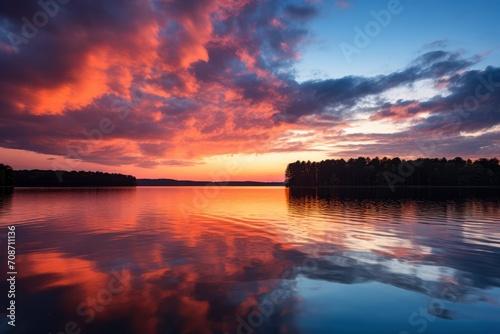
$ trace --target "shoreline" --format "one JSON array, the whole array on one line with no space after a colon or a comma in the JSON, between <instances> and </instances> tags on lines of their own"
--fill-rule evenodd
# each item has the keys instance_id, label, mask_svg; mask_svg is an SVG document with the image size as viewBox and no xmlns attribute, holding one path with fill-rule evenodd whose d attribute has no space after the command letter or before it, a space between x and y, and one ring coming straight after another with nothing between
<instances>
[{"instance_id":1,"label":"shoreline","mask_svg":"<svg viewBox=\"0 0 500 334\"><path fill-rule=\"evenodd\" d=\"M499 189L500 191L500 186L422 186L410 185L408 186L394 186L394 188L399 189L431 189L435 188L448 189ZM391 188L388 186L286 186L286 188L291 189L354 189L352 188L359 189L376 189Z\"/></svg>"}]
</instances>

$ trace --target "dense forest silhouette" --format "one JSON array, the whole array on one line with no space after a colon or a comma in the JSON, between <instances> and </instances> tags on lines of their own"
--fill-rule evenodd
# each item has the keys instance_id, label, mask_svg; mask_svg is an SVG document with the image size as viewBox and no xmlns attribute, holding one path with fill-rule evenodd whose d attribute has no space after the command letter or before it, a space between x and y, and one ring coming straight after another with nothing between
<instances>
[{"instance_id":1,"label":"dense forest silhouette","mask_svg":"<svg viewBox=\"0 0 500 334\"><path fill-rule=\"evenodd\" d=\"M459 157L453 159L421 158L414 160L403 160L399 158L371 158L359 157L360 158L347 160L341 159L324 160L320 162L298 161L288 165L285 174L285 182L288 187L324 187L347 186L447 186L473 186L477 187L492 186L500 186L500 167L498 158L482 158L475 161L463 159Z\"/></svg>"},{"instance_id":2,"label":"dense forest silhouette","mask_svg":"<svg viewBox=\"0 0 500 334\"><path fill-rule=\"evenodd\" d=\"M134 176L119 174L114 174L99 172L77 171L63 171L41 170L22 170L14 171L9 165L0 164L0 186L14 187L77 187L126 186L136 186L136 179Z\"/></svg>"},{"instance_id":3,"label":"dense forest silhouette","mask_svg":"<svg viewBox=\"0 0 500 334\"><path fill-rule=\"evenodd\" d=\"M13 170L11 166L0 164L0 187L11 187L14 185L14 181Z\"/></svg>"}]
</instances>

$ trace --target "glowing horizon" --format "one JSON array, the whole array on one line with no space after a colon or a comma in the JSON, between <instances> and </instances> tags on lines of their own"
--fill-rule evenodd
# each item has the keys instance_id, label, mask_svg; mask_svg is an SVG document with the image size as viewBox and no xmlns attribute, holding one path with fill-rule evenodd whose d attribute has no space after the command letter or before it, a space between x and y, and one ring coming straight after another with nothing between
<instances>
[{"instance_id":1,"label":"glowing horizon","mask_svg":"<svg viewBox=\"0 0 500 334\"><path fill-rule=\"evenodd\" d=\"M438 2L380 1L245 0L234 2L210 0L182 1L141 0L124 3L89 1L83 3L47 0L5 5L0 13L0 162L18 169L96 170L134 175L138 178L167 178L183 180L216 181L224 175L232 181L283 181L286 165L297 160L319 161L332 158L387 157L413 158L418 157L475 158L500 156L500 62L498 36L500 23L495 16L500 6L496 1L484 1L481 6L447 1Z\"/></svg>"}]
</instances>

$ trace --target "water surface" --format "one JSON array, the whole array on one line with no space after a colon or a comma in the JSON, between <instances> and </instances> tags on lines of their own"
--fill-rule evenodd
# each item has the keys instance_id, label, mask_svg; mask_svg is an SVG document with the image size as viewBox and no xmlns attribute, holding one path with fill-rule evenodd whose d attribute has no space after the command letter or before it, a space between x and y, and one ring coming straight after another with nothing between
<instances>
[{"instance_id":1,"label":"water surface","mask_svg":"<svg viewBox=\"0 0 500 334\"><path fill-rule=\"evenodd\" d=\"M0 234L4 245L8 225L16 225L18 274L16 285L17 320L15 330L7 325L3 312L1 328L14 333L70 333L186 333L500 333L500 207L497 199L417 200L363 200L316 197L308 194L291 195L285 188L189 187L139 187L133 188L75 189L16 189L12 195L3 195L0 201ZM4 279L0 285L1 291L9 290ZM0 256L2 264L6 261L4 251Z\"/></svg>"}]
</instances>

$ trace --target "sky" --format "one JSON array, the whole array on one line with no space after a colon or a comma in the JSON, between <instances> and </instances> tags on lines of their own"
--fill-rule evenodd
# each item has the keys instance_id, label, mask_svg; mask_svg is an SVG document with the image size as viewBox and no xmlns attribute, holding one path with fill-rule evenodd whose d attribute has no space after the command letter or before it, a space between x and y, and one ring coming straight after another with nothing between
<instances>
[{"instance_id":1,"label":"sky","mask_svg":"<svg viewBox=\"0 0 500 334\"><path fill-rule=\"evenodd\" d=\"M13 1L4 2L0 10L0 162L18 169L94 170L130 174L140 178L169 178L213 181L246 180L283 181L286 165L297 160L321 161L326 159L359 157L453 157L474 158L500 156L500 22L497 18L500 7L499 1L362 0L89 0L85 1L67 0Z\"/></svg>"}]
</instances>

